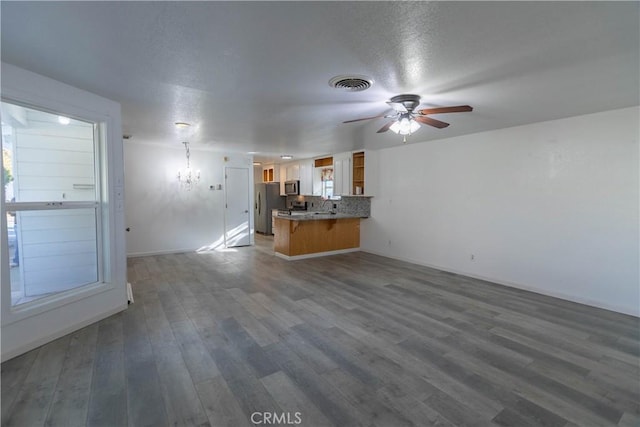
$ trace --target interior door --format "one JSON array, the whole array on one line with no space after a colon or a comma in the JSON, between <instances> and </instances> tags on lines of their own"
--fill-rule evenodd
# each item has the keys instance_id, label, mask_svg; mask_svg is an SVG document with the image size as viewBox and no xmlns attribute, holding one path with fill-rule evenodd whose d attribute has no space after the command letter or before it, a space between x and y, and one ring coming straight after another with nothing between
<instances>
[{"instance_id":1,"label":"interior door","mask_svg":"<svg viewBox=\"0 0 640 427\"><path fill-rule=\"evenodd\" d=\"M226 247L246 246L251 244L250 227L250 219L249 210L250 206L249 187L249 168L225 167L226 206L225 213L225 237Z\"/></svg>"}]
</instances>

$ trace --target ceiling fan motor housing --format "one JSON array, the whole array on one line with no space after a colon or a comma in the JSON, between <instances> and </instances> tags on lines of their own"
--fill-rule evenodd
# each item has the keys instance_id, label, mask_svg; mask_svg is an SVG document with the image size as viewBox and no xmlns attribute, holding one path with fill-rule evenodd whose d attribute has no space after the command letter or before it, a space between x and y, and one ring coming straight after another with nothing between
<instances>
[{"instance_id":1,"label":"ceiling fan motor housing","mask_svg":"<svg viewBox=\"0 0 640 427\"><path fill-rule=\"evenodd\" d=\"M402 94L392 97L389 101L389 103L394 104L399 104L403 105L408 112L412 112L420 103L420 96L411 94Z\"/></svg>"}]
</instances>

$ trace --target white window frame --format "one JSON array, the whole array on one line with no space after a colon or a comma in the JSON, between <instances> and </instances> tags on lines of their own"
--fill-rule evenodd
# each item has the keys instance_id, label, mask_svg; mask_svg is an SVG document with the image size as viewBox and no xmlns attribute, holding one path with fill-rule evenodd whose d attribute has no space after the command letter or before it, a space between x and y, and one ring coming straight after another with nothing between
<instances>
[{"instance_id":1,"label":"white window frame","mask_svg":"<svg viewBox=\"0 0 640 427\"><path fill-rule=\"evenodd\" d=\"M113 289L115 285L110 279L110 269L109 231L111 226L108 213L107 174L106 162L108 161L106 147L108 120L94 115L87 111L78 112L57 110L16 100L8 97L2 97L1 101L7 103L48 113L67 117L94 124L94 168L96 200L84 202L67 202L53 201L31 202L4 202L4 185L2 185L2 217L9 211L54 210L80 208L94 208L96 212L97 265L98 273L98 281L13 306L11 300L11 283L3 283L0 290L2 315L2 325L8 325L35 315L59 308L76 301ZM3 269L9 268L9 256L2 256L0 260ZM7 235L7 222L3 219L0 232Z\"/></svg>"},{"instance_id":2,"label":"white window frame","mask_svg":"<svg viewBox=\"0 0 640 427\"><path fill-rule=\"evenodd\" d=\"M10 311L10 274L0 261L1 293L1 360L4 361L56 339L90 324L127 309L127 272L124 202L124 168L121 106L116 102L4 62L0 62L2 77L0 84L2 97L7 101L48 111L59 112L68 117L74 117L100 124L101 139L104 143L100 146L102 163L101 178L102 193L105 197L100 206L104 227L103 231L104 261L104 283L93 289L87 287L63 300L37 307L31 307L29 311L15 312ZM0 259L8 258L8 243L6 233L0 233ZM1 228L6 227L4 186L0 186Z\"/></svg>"}]
</instances>

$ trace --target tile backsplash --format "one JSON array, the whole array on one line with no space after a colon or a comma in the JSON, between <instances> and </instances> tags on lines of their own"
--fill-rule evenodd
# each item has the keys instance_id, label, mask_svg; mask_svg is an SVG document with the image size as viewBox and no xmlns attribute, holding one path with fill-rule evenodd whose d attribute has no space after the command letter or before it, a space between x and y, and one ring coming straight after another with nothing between
<instances>
[{"instance_id":1,"label":"tile backsplash","mask_svg":"<svg viewBox=\"0 0 640 427\"><path fill-rule=\"evenodd\" d=\"M366 196L344 196L339 200L326 200L319 196L287 196L286 205L288 209L294 201L303 202L307 202L307 207L308 211L332 211L334 203L336 206L335 212L359 216L365 218L370 216L371 206L371 198Z\"/></svg>"}]
</instances>

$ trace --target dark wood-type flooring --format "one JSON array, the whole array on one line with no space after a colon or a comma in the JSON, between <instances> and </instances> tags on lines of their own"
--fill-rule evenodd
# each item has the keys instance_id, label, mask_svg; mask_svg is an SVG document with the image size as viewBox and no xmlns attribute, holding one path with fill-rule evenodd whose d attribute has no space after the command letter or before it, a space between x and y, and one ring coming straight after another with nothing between
<instances>
[{"instance_id":1,"label":"dark wood-type flooring","mask_svg":"<svg viewBox=\"0 0 640 427\"><path fill-rule=\"evenodd\" d=\"M278 259L268 251L272 240L258 235L258 246L204 254L193 253L130 259L128 279L132 282L136 301L127 310L2 364L2 426L143 426L188 425L237 426L250 425L252 413L276 413L278 420L306 426L580 426L639 426L640 420L639 349L639 319L364 253L356 253L290 262ZM265 422L264 415L254 416L254 421Z\"/></svg>"}]
</instances>

